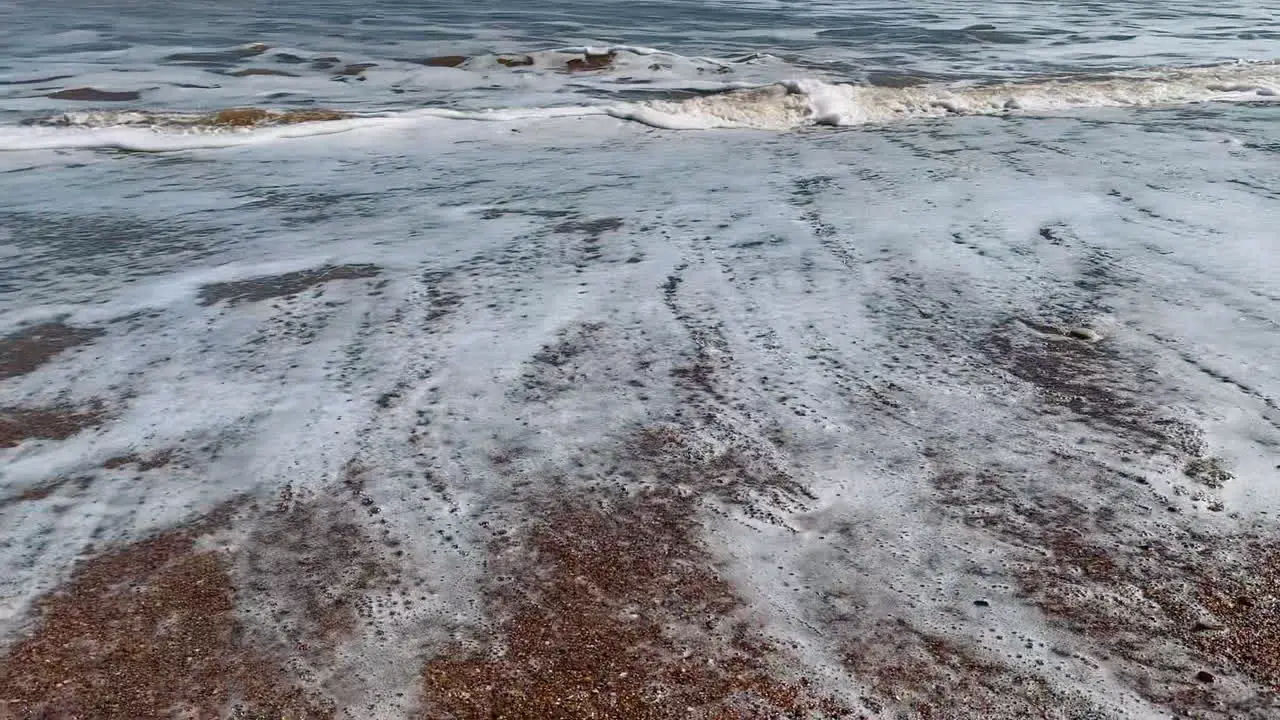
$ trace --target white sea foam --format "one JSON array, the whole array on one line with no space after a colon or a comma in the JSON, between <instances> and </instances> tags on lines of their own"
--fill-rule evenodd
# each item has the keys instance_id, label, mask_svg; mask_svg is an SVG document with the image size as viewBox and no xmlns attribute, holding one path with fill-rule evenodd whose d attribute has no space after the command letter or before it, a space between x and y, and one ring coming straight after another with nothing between
<instances>
[{"instance_id":1,"label":"white sea foam","mask_svg":"<svg viewBox=\"0 0 1280 720\"><path fill-rule=\"evenodd\" d=\"M1280 65L1273 63L1243 63L1205 68L1152 71L1137 74L1056 79L964 87L958 86L881 87L830 83L806 78L752 90L735 91L687 100L648 102L615 112L618 116L669 129L702 129L737 127L782 130L817 124L842 126L951 115L992 115L1016 112L1032 114L1089 108L1166 105L1211 101L1267 100L1280 94Z\"/></svg>"},{"instance_id":2,"label":"white sea foam","mask_svg":"<svg viewBox=\"0 0 1280 720\"><path fill-rule=\"evenodd\" d=\"M0 646L34 627L36 598L65 579L78 558L167 529L243 491L264 503L326 494L357 509L354 525L395 543L405 583L393 591L370 587L356 628L327 667L299 657L289 676L315 678L349 716L402 720L423 692L422 659L450 654L470 628L487 637L480 579L500 527L517 549L534 503L698 484L680 474L651 476L624 448L640 426L680 425L696 448L747 447L764 458L766 491L694 488L686 500L748 620L776 640L778 661L845 699L883 695L869 717L915 711L894 685L905 662L959 714L1028 715L970 707L1013 677L1009 701L1047 687L1087 693L1099 709L1053 708L1075 717L1167 718L1149 688L1187 689L1201 663L1217 675L1204 700L1245 714L1258 681L1175 631L1133 654L1055 614L1081 585L1037 606L1026 591L1024 568L1059 559L1047 525L1119 560L1084 624L1142 616L1123 641L1140 643L1155 605L1127 602L1152 586L1171 594L1217 560L1206 552L1187 565L1161 560L1242 532L1273 540L1280 503L1274 466L1280 434L1275 227L1280 223L1276 65L1252 63L1114 72L1151 63L1204 63L1275 50L1265 33L1273 12L1240 0L1189 19L1187 5L985 3L978 30L972 4L935 0L889 6L830 1L711 0L677 18L636 18L635 3L543 4L501 24L455 0L440 0L396 17L280 22L269 51L223 64L165 63L171 52L213 52L256 37L263 15L201 2L189 10L239 26L187 20L180 49L156 44L97 53L78 46L157 28L172 38L170 18L85 7L84 27L6 69L5 81L74 74L69 80L0 86L0 149L0 179L0 333L53 319L102 334L25 375L0 380L8 408L105 405L109 418L66 439L28 438L0 453ZM1167 419L1186 420L1235 477L1216 490L1189 481L1179 450L1153 450L1129 432ZM286 296L205 304L211 284L252 282L268 289L302 270L368 262L379 277L326 282ZM917 630L936 640L944 655L848 662L878 620L894 623L885 652ZM1018 322L1080 324L1105 338L1083 349L1052 336L1048 357L1004 352L1001 343L1037 334ZM216 108L336 108L335 119L302 123L266 114L246 128L216 121ZM80 86L143 91L138 103L73 103L45 93ZM150 471L104 467L108 458L173 449L176 462ZM236 594L246 628L280 626L272 605ZM1088 417L1074 393L1114 396L1121 418ZM144 151L227 148L177 157L52 152L74 148ZM352 461L370 469L358 507L341 480ZM601 44L644 26L643 39L687 52ZM947 496L945 473L974 475L976 495ZM0 22L0 39L30 50L38 33ZM1152 576L1159 586L1125 580L1148 546ZM785 132L818 124L868 127L858 132ZM282 68L301 77L229 75L247 68ZM423 67L424 57L466 56L458 67ZM1175 111L1186 103L1244 101L1199 112ZM340 70L365 60L379 64L353 76ZM513 582L538 591L536 572Z\"/></svg>"},{"instance_id":3,"label":"white sea foam","mask_svg":"<svg viewBox=\"0 0 1280 720\"><path fill-rule=\"evenodd\" d=\"M569 106L565 107L496 109L479 111L465 111L431 108L405 113L402 117L438 118L447 119L503 122L515 122L605 115L612 114L610 108L601 106Z\"/></svg>"},{"instance_id":4,"label":"white sea foam","mask_svg":"<svg viewBox=\"0 0 1280 720\"><path fill-rule=\"evenodd\" d=\"M75 114L66 127L14 127L4 142L66 137L73 147L173 149L262 143L195 163L113 157L0 176L6 261L28 263L0 304L6 324L53 319L107 329L102 338L4 386L15 406L105 399L117 413L101 430L0 450L0 485L9 499L56 477L96 477L95 484L0 508L12 541L0 555L0 629L12 638L36 596L64 578L87 543L125 542L171 525L242 490L275 499L283 488L323 490L353 457L375 470L365 490L401 548L429 597L391 621L378 612L360 621L381 634L358 651L345 702L369 717L405 717L367 707L421 688L416 658L446 645L419 626L477 610L473 585L490 542L475 523L501 516L517 528L528 510L510 501L515 478L492 460L505 452L521 482L578 489L619 477L610 448L643 423L709 410L715 423L693 433L725 433L761 448L813 493L796 507L760 502L782 525L766 525L729 502L710 529L718 563L773 636L800 647L802 673L828 676L851 698L876 681L875 669L838 666L860 618L890 616L989 653L992 676L1001 662L1121 705L1115 717L1164 716L1120 681L1131 668L1102 643L1049 621L1014 590L1015 548L975 524L975 513L940 502L934 484L940 450L970 469L1002 464L995 509L1012 512L1063 495L1087 504L1122 486L1157 508L1176 503L1178 515L1117 503L1117 545L1135 546L1152 523L1185 523L1209 535L1227 515L1169 490L1186 483L1172 459L1148 456L1064 410L1044 417L1036 389L983 358L984 336L1003 321L1081 309L1113 346L1153 366L1151 381L1110 378L1151 406L1194 409L1218 453L1237 471L1221 500L1247 520L1279 508L1268 460L1278 440L1267 399L1280 397L1272 299L1280 293L1268 243L1276 223L1274 141L1271 109L1241 108L1212 128L1191 127L1154 112L1149 123L1082 124L1053 119L992 124L959 117L942 132L759 134L651 132L600 114L701 127L793 128L819 122L881 122L955 112L927 105L944 95L967 112L1010 112L979 87L859 88L797 81L675 102L503 109L482 113L430 108L386 116L250 129L192 129L189 115ZM378 280L335 281L288 299L201 306L200 286L333 264L368 262L384 268ZM106 457L176 447L193 465L133 474L100 468ZM710 357L715 396L678 386L680 365ZM1099 484L1094 465L1125 453L1126 470L1152 485ZM572 358L543 360L584 324L602 329ZM601 218L621 218L597 244L580 229ZM1032 113L1061 107L1031 102L1049 89L1019 85ZM1226 95L1264 84L1235 74ZM274 141L340 131L322 142Z\"/></svg>"},{"instance_id":5,"label":"white sea foam","mask_svg":"<svg viewBox=\"0 0 1280 720\"><path fill-rule=\"evenodd\" d=\"M894 87L832 83L810 78L728 90L684 99L559 106L540 106L481 109L429 108L363 117L248 129L208 127L200 123L210 115L135 111L63 113L39 124L63 127L0 128L0 150L111 148L142 151L162 151L233 146L412 123L427 118L522 123L573 117L605 115L670 130L698 130L734 128L782 131L813 125L845 126L960 115L1043 114L1091 108L1159 106L1216 101L1270 101L1280 96L1280 65L1275 62L1241 62L1224 65L975 85L929 85ZM628 49L635 56L642 50Z\"/></svg>"},{"instance_id":6,"label":"white sea foam","mask_svg":"<svg viewBox=\"0 0 1280 720\"><path fill-rule=\"evenodd\" d=\"M385 117L381 118L358 118L246 129L202 129L185 128L177 130L160 127L115 126L62 128L24 127L0 128L0 150L18 151L86 149L113 149L138 152L167 152L187 150L224 148L265 143L280 140L324 136L364 129L403 127L411 123L405 118Z\"/></svg>"}]
</instances>

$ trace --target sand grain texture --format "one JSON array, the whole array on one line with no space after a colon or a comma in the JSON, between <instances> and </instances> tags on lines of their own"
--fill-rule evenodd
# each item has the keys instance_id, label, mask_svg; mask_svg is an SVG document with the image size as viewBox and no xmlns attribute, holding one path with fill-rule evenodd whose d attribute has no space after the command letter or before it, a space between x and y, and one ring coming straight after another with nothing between
<instances>
[{"instance_id":1,"label":"sand grain texture","mask_svg":"<svg viewBox=\"0 0 1280 720\"><path fill-rule=\"evenodd\" d=\"M232 588L225 559L217 552L197 549L195 541L203 529L198 526L173 530L85 561L63 588L40 601L34 630L11 649L0 668L0 695L9 714L19 719L78 717L106 720L136 720L177 716L209 718L231 713L233 717L332 718L333 708L293 688L281 667L240 642Z\"/></svg>"}]
</instances>

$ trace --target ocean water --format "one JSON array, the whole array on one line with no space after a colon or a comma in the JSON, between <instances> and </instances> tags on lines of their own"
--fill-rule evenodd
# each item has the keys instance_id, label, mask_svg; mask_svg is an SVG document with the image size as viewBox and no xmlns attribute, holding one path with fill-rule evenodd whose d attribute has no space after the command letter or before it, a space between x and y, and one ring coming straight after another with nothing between
<instances>
[{"instance_id":1,"label":"ocean water","mask_svg":"<svg viewBox=\"0 0 1280 720\"><path fill-rule=\"evenodd\" d=\"M0 648L0 707L18 717L677 718L1280 718L1280 259L1280 5L1275 2L616 2L86 2L0 1Z\"/></svg>"}]
</instances>

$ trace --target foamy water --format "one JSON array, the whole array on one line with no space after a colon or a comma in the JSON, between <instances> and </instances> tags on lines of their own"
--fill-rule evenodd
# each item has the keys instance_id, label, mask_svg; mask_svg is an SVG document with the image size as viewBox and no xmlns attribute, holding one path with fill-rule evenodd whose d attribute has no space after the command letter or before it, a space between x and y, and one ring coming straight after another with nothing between
<instances>
[{"instance_id":1,"label":"foamy water","mask_svg":"<svg viewBox=\"0 0 1280 720\"><path fill-rule=\"evenodd\" d=\"M59 707L86 717L146 717L229 708L312 717L645 717L1268 718L1274 712L1278 527L1280 282L1275 262L1280 178L1275 4L1060 6L1020 3L581 3L534 7L399 4L86 8L4 3L0 10L0 464L0 627L6 652L0 690L21 718ZM106 677L119 689L111 706L92 688Z\"/></svg>"}]
</instances>

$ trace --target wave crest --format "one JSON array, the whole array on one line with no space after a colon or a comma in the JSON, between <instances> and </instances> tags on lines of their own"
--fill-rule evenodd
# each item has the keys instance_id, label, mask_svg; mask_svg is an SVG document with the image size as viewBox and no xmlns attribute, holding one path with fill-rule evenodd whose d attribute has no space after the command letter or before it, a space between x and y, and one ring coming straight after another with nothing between
<instances>
[{"instance_id":1,"label":"wave crest","mask_svg":"<svg viewBox=\"0 0 1280 720\"><path fill-rule=\"evenodd\" d=\"M306 109L278 111L252 107L235 107L208 113L171 113L147 111L99 111L62 113L54 116L32 120L24 123L29 126L75 128L141 127L162 130L211 131L211 132L316 122L326 122L353 118L352 114L326 109Z\"/></svg>"},{"instance_id":2,"label":"wave crest","mask_svg":"<svg viewBox=\"0 0 1280 720\"><path fill-rule=\"evenodd\" d=\"M1280 97L1280 62L1254 62L1185 69L1154 70L1108 76L1071 77L973 86L920 85L892 87L831 83L810 79L801 79L748 90L737 90L684 100L639 103L611 114L659 127L674 129L748 128L780 131L807 125L831 125L844 126L953 115L996 115L1020 112L1029 114L1088 108L1172 105L1211 101L1236 101Z\"/></svg>"},{"instance_id":3,"label":"wave crest","mask_svg":"<svg viewBox=\"0 0 1280 720\"><path fill-rule=\"evenodd\" d=\"M911 119L963 115L1035 114L1087 108L1174 105L1211 101L1236 101L1280 98L1280 61L1244 62L1195 68L1143 70L1120 74L1065 77L981 85L906 84L882 85L832 83L806 78L682 98L576 106L509 108L475 111L435 108L363 115L324 109L272 110L244 106L204 114L131 111L66 113L25 123L38 127L0 129L0 150L26 150L68 147L122 147L144 150L174 150L192 147L217 147L291 137L303 137L389 124L410 124L429 118L440 120L481 120L520 123L560 118L605 115L673 130L732 128L782 131L815 125L845 126L895 122ZM58 132L65 129L79 130L77 134Z\"/></svg>"}]
</instances>

